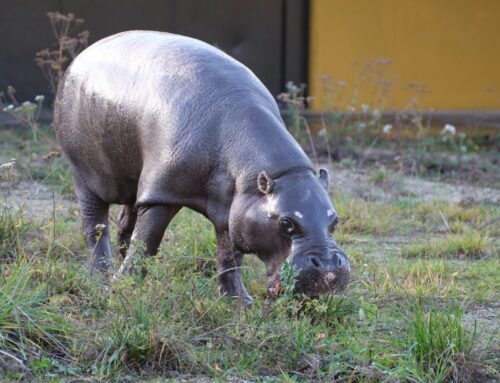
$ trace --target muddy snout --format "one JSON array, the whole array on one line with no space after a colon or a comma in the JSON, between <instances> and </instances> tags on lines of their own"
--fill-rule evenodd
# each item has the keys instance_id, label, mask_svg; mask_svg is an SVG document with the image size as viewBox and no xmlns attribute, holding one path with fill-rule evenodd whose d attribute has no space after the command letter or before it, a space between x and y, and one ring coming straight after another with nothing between
<instances>
[{"instance_id":1,"label":"muddy snout","mask_svg":"<svg viewBox=\"0 0 500 383\"><path fill-rule=\"evenodd\" d=\"M340 248L336 247L325 253L308 253L294 257L295 262L293 264L294 268L300 271L296 279L295 288L295 292L313 297L325 294L335 294L344 290L349 282L350 272L350 264L347 256Z\"/></svg>"}]
</instances>

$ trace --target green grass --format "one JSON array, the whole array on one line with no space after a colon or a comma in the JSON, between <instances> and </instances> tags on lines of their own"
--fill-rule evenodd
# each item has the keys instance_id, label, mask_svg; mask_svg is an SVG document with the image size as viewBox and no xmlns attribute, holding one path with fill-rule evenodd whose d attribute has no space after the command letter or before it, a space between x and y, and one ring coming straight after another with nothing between
<instances>
[{"instance_id":1,"label":"green grass","mask_svg":"<svg viewBox=\"0 0 500 383\"><path fill-rule=\"evenodd\" d=\"M433 239L429 241L421 240L401 250L404 257L413 258L417 257L422 258L474 258L478 258L489 254L492 243L488 233L482 233L473 231L469 231L462 234L452 234L440 239Z\"/></svg>"},{"instance_id":2,"label":"green grass","mask_svg":"<svg viewBox=\"0 0 500 383\"><path fill-rule=\"evenodd\" d=\"M2 318L9 318L0 329L1 339L13 339L14 344L5 350L22 361L20 349L27 355L26 370L39 376L92 376L104 380L135 376L139 371L149 377L158 374L202 374L219 380L233 376L250 377L265 374L276 380L302 381L354 376L362 382L408 376L424 381L431 379L441 381L468 366L473 356L460 344L444 353L443 349L464 339L473 339L474 330L464 328L452 296L470 296L459 283L461 277L454 265L439 261L420 260L416 263L402 260L390 265L351 251L354 271L353 282L347 295L302 301L284 297L270 304L265 299L265 280L263 267L251 268L246 261L245 278L250 291L257 299L253 307L245 309L233 302L217 299L213 263L196 261L213 257L213 231L208 222L185 210L176 219L158 257L147 261L148 275L144 280L125 278L108 293L87 277L83 249L76 257L59 255L55 258L40 254L30 262L24 257L17 262L4 264L4 275L11 275L2 286L2 293L36 319L40 330L34 331L26 319L2 307ZM57 241L70 237L73 249L80 249L79 233L60 232ZM421 302L419 307L416 298L432 303L435 296L449 296L451 300L437 300L442 306L431 309ZM436 355L443 355L437 365L429 363ZM476 268L467 278L484 272ZM441 338L438 343L433 343L436 330ZM7 363L14 369L15 362ZM19 281L13 289L13 281Z\"/></svg>"},{"instance_id":3,"label":"green grass","mask_svg":"<svg viewBox=\"0 0 500 383\"><path fill-rule=\"evenodd\" d=\"M346 381L366 382L395 381L427 382L472 381L472 377L494 375L494 343L480 337L482 327L464 319L477 307L493 307L498 300L498 233L489 223L500 215L497 207L480 205L462 206L446 202L426 202L408 199L385 202L370 201L340 193L334 199L341 220L336 237L350 256L353 271L351 284L344 295L301 300L287 293L272 301L267 298L265 268L253 255L245 258L243 277L256 303L248 308L217 296L215 276L215 238L213 226L206 219L184 208L169 226L157 257L143 261L148 271L146 278L125 277L108 289L98 284L87 274L86 251L76 206L67 214L57 213L53 222L51 201L42 215L34 216L23 210L0 208L0 349L0 381L56 381L75 379L110 381L133 381L180 376L205 377L219 382L236 378L269 382ZM18 158L17 176L28 180L38 158L24 158L23 139L12 144L7 155ZM47 173L36 179L59 192L60 179L47 177L50 173L49 164L40 165ZM118 208L113 208L110 226L115 233ZM376 175L375 182L386 183L391 175Z\"/></svg>"},{"instance_id":4,"label":"green grass","mask_svg":"<svg viewBox=\"0 0 500 383\"><path fill-rule=\"evenodd\" d=\"M459 305L451 306L445 309L441 307L432 307L427 309L421 304L410 305L410 314L406 327L412 360L409 366L409 371L414 375L427 381L444 381L448 380L457 381L464 377L467 373L467 363L464 363L474 346L475 338L475 327L470 331L466 331L462 323L463 315L463 309Z\"/></svg>"},{"instance_id":5,"label":"green grass","mask_svg":"<svg viewBox=\"0 0 500 383\"><path fill-rule=\"evenodd\" d=\"M359 198L350 198L346 196L338 196L334 201L340 220L338 228L338 232L344 234L384 234L389 233L397 229L397 223L393 217L399 213L398 209L386 204L374 202L369 202Z\"/></svg>"},{"instance_id":6,"label":"green grass","mask_svg":"<svg viewBox=\"0 0 500 383\"><path fill-rule=\"evenodd\" d=\"M69 335L72 331L71 324L65 316L54 310L47 304L48 299L47 284L43 283L32 283L33 265L30 261L20 261L8 268L4 268L0 276L4 280L0 287L0 346L1 354L15 364L23 364L22 360L31 360L36 357L42 352L49 351L54 354L56 359L63 358L70 354L68 346L70 342Z\"/></svg>"}]
</instances>

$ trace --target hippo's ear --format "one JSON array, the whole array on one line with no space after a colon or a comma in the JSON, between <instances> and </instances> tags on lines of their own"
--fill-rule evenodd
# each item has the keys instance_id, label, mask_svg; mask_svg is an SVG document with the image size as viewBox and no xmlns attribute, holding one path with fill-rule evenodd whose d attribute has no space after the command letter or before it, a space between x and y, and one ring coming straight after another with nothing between
<instances>
[{"instance_id":1,"label":"hippo's ear","mask_svg":"<svg viewBox=\"0 0 500 383\"><path fill-rule=\"evenodd\" d=\"M260 191L264 194L269 194L271 193L273 188L274 182L267 174L265 171L261 171L258 177L258 187Z\"/></svg>"},{"instance_id":2,"label":"hippo's ear","mask_svg":"<svg viewBox=\"0 0 500 383\"><path fill-rule=\"evenodd\" d=\"M325 188L326 189L328 189L329 180L329 176L327 171L324 169L320 169L319 172L319 177L321 182Z\"/></svg>"}]
</instances>

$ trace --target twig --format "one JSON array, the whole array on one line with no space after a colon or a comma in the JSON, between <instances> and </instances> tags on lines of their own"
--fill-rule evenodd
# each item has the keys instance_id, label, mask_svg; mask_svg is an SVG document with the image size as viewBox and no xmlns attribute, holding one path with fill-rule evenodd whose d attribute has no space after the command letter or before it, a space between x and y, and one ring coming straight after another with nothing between
<instances>
[{"instance_id":1,"label":"twig","mask_svg":"<svg viewBox=\"0 0 500 383\"><path fill-rule=\"evenodd\" d=\"M1 349L0 350L0 354L2 354L12 359L18 363L23 369L28 370L24 363L20 359L9 353Z\"/></svg>"}]
</instances>

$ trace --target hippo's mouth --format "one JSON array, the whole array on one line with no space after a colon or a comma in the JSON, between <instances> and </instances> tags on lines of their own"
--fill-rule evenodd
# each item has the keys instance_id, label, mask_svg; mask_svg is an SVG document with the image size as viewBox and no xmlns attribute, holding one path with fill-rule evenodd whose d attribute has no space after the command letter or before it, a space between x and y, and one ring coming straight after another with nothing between
<instances>
[{"instance_id":1,"label":"hippo's mouth","mask_svg":"<svg viewBox=\"0 0 500 383\"><path fill-rule=\"evenodd\" d=\"M349 281L350 274L348 268L343 268L332 271L324 271L317 268L311 268L307 269L302 269L296 279L294 293L301 293L309 297L315 297L326 294L330 294L331 295L340 293L345 289Z\"/></svg>"}]
</instances>

